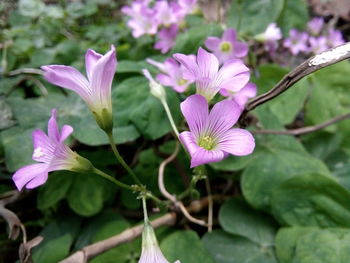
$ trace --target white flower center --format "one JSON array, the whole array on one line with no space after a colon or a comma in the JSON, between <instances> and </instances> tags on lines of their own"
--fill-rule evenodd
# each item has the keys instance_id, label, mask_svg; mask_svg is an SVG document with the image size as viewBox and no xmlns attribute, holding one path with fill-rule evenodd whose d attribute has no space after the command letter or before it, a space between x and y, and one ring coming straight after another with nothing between
<instances>
[{"instance_id":1,"label":"white flower center","mask_svg":"<svg viewBox=\"0 0 350 263\"><path fill-rule=\"evenodd\" d=\"M35 149L33 155L33 157L38 158L43 157L45 155L41 147L39 147Z\"/></svg>"}]
</instances>

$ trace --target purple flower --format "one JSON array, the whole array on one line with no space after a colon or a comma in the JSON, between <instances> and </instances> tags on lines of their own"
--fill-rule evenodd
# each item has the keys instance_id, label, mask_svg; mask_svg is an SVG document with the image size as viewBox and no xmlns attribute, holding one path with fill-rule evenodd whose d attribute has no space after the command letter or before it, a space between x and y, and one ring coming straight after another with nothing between
<instances>
[{"instance_id":1,"label":"purple flower","mask_svg":"<svg viewBox=\"0 0 350 263\"><path fill-rule=\"evenodd\" d=\"M59 65L48 65L40 67L45 71L44 76L47 81L55 85L75 91L87 104L94 116L97 122L102 129L109 129L112 124L112 115L111 88L113 79L116 69L117 63L115 51L115 47L111 45L111 50L104 55L102 55L90 49L86 52L85 61L87 78L74 68L69 66Z\"/></svg>"},{"instance_id":2,"label":"purple flower","mask_svg":"<svg viewBox=\"0 0 350 263\"><path fill-rule=\"evenodd\" d=\"M167 52L174 46L176 38L178 31L178 25L176 24L172 24L171 26L167 28L163 28L158 34L159 40L155 43L154 48L160 50L163 54Z\"/></svg>"},{"instance_id":3,"label":"purple flower","mask_svg":"<svg viewBox=\"0 0 350 263\"><path fill-rule=\"evenodd\" d=\"M279 41L282 37L282 34L280 28L277 27L276 23L270 23L264 32L255 37L257 40L263 42L266 50L271 53L275 52L277 50L278 46L278 39Z\"/></svg>"},{"instance_id":4,"label":"purple flower","mask_svg":"<svg viewBox=\"0 0 350 263\"><path fill-rule=\"evenodd\" d=\"M171 58L169 58L164 61L164 63L157 62L151 59L147 59L146 61L151 64L155 66L160 70L164 73L162 73L158 74L156 78L161 84L165 86L169 86L177 92L181 93L187 90L188 86L194 81L186 80L182 77L183 73L183 66L182 66L175 60ZM196 56L192 55L191 56L194 62L195 61L195 57Z\"/></svg>"},{"instance_id":5,"label":"purple flower","mask_svg":"<svg viewBox=\"0 0 350 263\"><path fill-rule=\"evenodd\" d=\"M204 164L221 161L230 154L240 156L251 154L255 146L254 138L249 131L237 128L230 128L238 121L241 111L239 105L232 100L224 100L214 105L210 113L208 110L208 104L205 98L200 95L192 95L181 103L181 110L189 126L190 131L185 131L180 134L180 140L191 156L191 168Z\"/></svg>"},{"instance_id":6,"label":"purple flower","mask_svg":"<svg viewBox=\"0 0 350 263\"><path fill-rule=\"evenodd\" d=\"M345 41L343 37L341 32L338 30L332 28L328 30L327 41L328 46L332 48L332 47L336 47L345 43Z\"/></svg>"},{"instance_id":7,"label":"purple flower","mask_svg":"<svg viewBox=\"0 0 350 263\"><path fill-rule=\"evenodd\" d=\"M324 19L321 17L314 17L313 19L309 21L307 25L307 29L309 30L310 34L314 36L318 36L320 34L324 24Z\"/></svg>"},{"instance_id":8,"label":"purple flower","mask_svg":"<svg viewBox=\"0 0 350 263\"><path fill-rule=\"evenodd\" d=\"M42 130L38 129L32 133L34 149L32 157L33 160L40 163L25 166L21 168L14 174L12 178L19 191L25 186L29 189L34 188L43 184L47 181L49 172L59 170L84 171L89 171L92 166L89 161L71 150L68 146L64 144L65 139L73 132L73 128L68 125L64 125L59 133L59 131L56 119L57 111L53 108L51 117L48 123L48 136Z\"/></svg>"},{"instance_id":9,"label":"purple flower","mask_svg":"<svg viewBox=\"0 0 350 263\"><path fill-rule=\"evenodd\" d=\"M147 222L146 224L145 222L144 228L142 234L142 249L141 256L138 262L139 263L169 263L169 262L164 256L160 249L153 229L151 225ZM178 259L175 263L181 263Z\"/></svg>"},{"instance_id":10,"label":"purple flower","mask_svg":"<svg viewBox=\"0 0 350 263\"><path fill-rule=\"evenodd\" d=\"M178 19L177 12L174 12L174 6L169 4L167 1L163 0L164 1L157 1L152 9L155 10L154 18L158 23L158 25L164 25L165 27L169 27L171 24L179 22L178 21Z\"/></svg>"},{"instance_id":11,"label":"purple flower","mask_svg":"<svg viewBox=\"0 0 350 263\"><path fill-rule=\"evenodd\" d=\"M157 33L158 27L158 23L155 17L155 10L148 7L149 1L135 1L131 3L131 6L126 6L122 7L121 12L131 17L127 24L132 30L132 34L135 39L145 34L153 35Z\"/></svg>"},{"instance_id":12,"label":"purple flower","mask_svg":"<svg viewBox=\"0 0 350 263\"><path fill-rule=\"evenodd\" d=\"M225 62L219 70L219 62L215 55L208 52L201 48L199 48L195 62L191 56L182 54L174 54L175 59L181 63L184 67L183 78L187 80L196 82L197 93L205 97L209 101L213 98L220 89L229 89L236 92L243 88L249 80L249 70L240 59L233 59Z\"/></svg>"},{"instance_id":13,"label":"purple flower","mask_svg":"<svg viewBox=\"0 0 350 263\"><path fill-rule=\"evenodd\" d=\"M317 37L310 37L309 39L310 49L314 54L318 54L322 52L327 50L328 49L327 42L327 38L324 36L321 36Z\"/></svg>"},{"instance_id":14,"label":"purple flower","mask_svg":"<svg viewBox=\"0 0 350 263\"><path fill-rule=\"evenodd\" d=\"M288 48L293 55L297 55L300 52L308 52L309 50L307 43L309 36L306 32L299 32L299 31L295 29L291 29L289 33L289 38L285 39L284 44L283 42L284 47Z\"/></svg>"},{"instance_id":15,"label":"purple flower","mask_svg":"<svg viewBox=\"0 0 350 263\"><path fill-rule=\"evenodd\" d=\"M246 86L239 91L235 93L230 92L230 90L225 89L221 89L220 92L220 94L226 97L229 97L235 101L240 107L243 111L245 105L250 98L254 98L257 94L257 88L255 84L253 83L248 83Z\"/></svg>"},{"instance_id":16,"label":"purple flower","mask_svg":"<svg viewBox=\"0 0 350 263\"><path fill-rule=\"evenodd\" d=\"M205 46L216 55L220 62L223 63L230 59L237 58L241 58L246 56L248 52L248 46L246 43L237 41L236 33L237 32L233 29L228 28L223 34L222 38L214 37L208 37L205 42Z\"/></svg>"}]
</instances>

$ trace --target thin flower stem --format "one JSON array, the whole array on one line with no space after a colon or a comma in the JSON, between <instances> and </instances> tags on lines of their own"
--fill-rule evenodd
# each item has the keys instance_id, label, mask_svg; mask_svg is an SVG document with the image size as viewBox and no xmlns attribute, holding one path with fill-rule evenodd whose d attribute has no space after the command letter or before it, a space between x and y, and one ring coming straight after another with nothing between
<instances>
[{"instance_id":1,"label":"thin flower stem","mask_svg":"<svg viewBox=\"0 0 350 263\"><path fill-rule=\"evenodd\" d=\"M112 182L116 185L122 188L133 191L135 190L130 186L121 182L118 180L109 175L98 169L94 167L93 170L94 173L101 176L106 179Z\"/></svg>"},{"instance_id":2,"label":"thin flower stem","mask_svg":"<svg viewBox=\"0 0 350 263\"><path fill-rule=\"evenodd\" d=\"M174 160L174 159L177 155L179 151L179 144L180 143L176 142L176 146L174 151L173 154L166 159L161 163L159 167L158 178L158 184L160 192L162 193L164 197L168 199L172 202L174 203L177 201L175 196L170 194L166 189L164 182L164 174L165 166L169 163Z\"/></svg>"},{"instance_id":3,"label":"thin flower stem","mask_svg":"<svg viewBox=\"0 0 350 263\"><path fill-rule=\"evenodd\" d=\"M118 161L127 171L132 177L135 182L135 183L140 185L142 184L141 182L133 171L126 163L123 158L118 151L113 137L112 132L111 133L107 133L108 139L114 154L116 157Z\"/></svg>"},{"instance_id":4,"label":"thin flower stem","mask_svg":"<svg viewBox=\"0 0 350 263\"><path fill-rule=\"evenodd\" d=\"M144 215L144 220L145 224L149 222L147 208L146 202L146 198L144 195L142 198L143 211Z\"/></svg>"},{"instance_id":5,"label":"thin flower stem","mask_svg":"<svg viewBox=\"0 0 350 263\"><path fill-rule=\"evenodd\" d=\"M206 189L208 196L207 194L208 200L208 225L207 223L208 228L208 232L212 232L213 218L213 202L211 190L210 183L208 176L205 179Z\"/></svg>"},{"instance_id":6,"label":"thin flower stem","mask_svg":"<svg viewBox=\"0 0 350 263\"><path fill-rule=\"evenodd\" d=\"M161 102L166 112L168 118L170 122L172 128L177 138L179 138L179 133L174 121L170 110L166 101L167 100L161 100Z\"/></svg>"}]
</instances>

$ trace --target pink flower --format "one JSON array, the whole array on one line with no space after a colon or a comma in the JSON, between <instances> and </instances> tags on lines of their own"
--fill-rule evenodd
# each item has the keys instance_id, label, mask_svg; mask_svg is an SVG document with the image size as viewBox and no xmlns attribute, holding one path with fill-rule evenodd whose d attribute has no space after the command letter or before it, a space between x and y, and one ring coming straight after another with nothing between
<instances>
[{"instance_id":1,"label":"pink flower","mask_svg":"<svg viewBox=\"0 0 350 263\"><path fill-rule=\"evenodd\" d=\"M278 39L279 41L282 37L282 34L280 28L277 27L276 23L270 23L266 29L264 33L260 34L256 37L257 40L263 42L265 46L265 48L268 52L272 53L276 51L278 47Z\"/></svg>"},{"instance_id":2,"label":"pink flower","mask_svg":"<svg viewBox=\"0 0 350 263\"><path fill-rule=\"evenodd\" d=\"M310 34L314 36L318 36L321 32L324 24L324 19L321 17L314 17L313 19L308 22L307 27Z\"/></svg>"},{"instance_id":3,"label":"pink flower","mask_svg":"<svg viewBox=\"0 0 350 263\"><path fill-rule=\"evenodd\" d=\"M174 58L184 66L183 78L187 80L196 82L197 93L205 97L209 101L213 98L220 89L229 89L236 92L243 88L248 82L250 77L248 69L240 59L233 59L225 62L219 70L219 62L215 55L208 52L201 48L199 48L195 62L191 56L182 54L174 54Z\"/></svg>"},{"instance_id":4,"label":"pink flower","mask_svg":"<svg viewBox=\"0 0 350 263\"><path fill-rule=\"evenodd\" d=\"M235 93L230 92L230 90L225 89L221 89L220 92L220 94L226 97L228 97L234 100L240 107L243 111L245 105L250 98L254 98L257 94L257 88L255 84L253 83L248 83L246 86L239 91Z\"/></svg>"},{"instance_id":5,"label":"pink flower","mask_svg":"<svg viewBox=\"0 0 350 263\"><path fill-rule=\"evenodd\" d=\"M154 5L153 9L155 13L154 15L154 19L157 21L158 25L164 25L165 27L169 27L171 24L179 22L178 21L178 17L176 13L173 9L174 9L174 6L170 4L165 0L161 1L156 1L155 5Z\"/></svg>"},{"instance_id":6,"label":"pink flower","mask_svg":"<svg viewBox=\"0 0 350 263\"><path fill-rule=\"evenodd\" d=\"M192 95L181 103L181 110L189 126L189 131L185 131L180 134L180 140L191 156L191 168L204 164L221 161L230 154L240 156L251 154L254 150L255 144L254 138L247 130L236 128L230 128L238 121L241 111L239 105L232 100L224 100L214 105L210 113L208 109L208 103L204 97L200 95Z\"/></svg>"},{"instance_id":7,"label":"pink flower","mask_svg":"<svg viewBox=\"0 0 350 263\"><path fill-rule=\"evenodd\" d=\"M155 43L154 48L162 51L161 52L162 54L166 53L174 46L176 38L178 31L178 26L177 24L173 24L168 28L163 28L158 34L159 40Z\"/></svg>"},{"instance_id":8,"label":"pink flower","mask_svg":"<svg viewBox=\"0 0 350 263\"><path fill-rule=\"evenodd\" d=\"M155 66L160 70L164 73L162 73L158 74L156 78L161 84L165 86L169 86L174 90L177 92L181 93L187 90L188 86L194 81L185 80L182 75L183 75L183 66L182 66L175 60L171 58L168 58L162 63L155 61L151 59L147 59L146 61L151 64ZM195 61L195 56L191 55L193 61Z\"/></svg>"},{"instance_id":9,"label":"pink flower","mask_svg":"<svg viewBox=\"0 0 350 263\"><path fill-rule=\"evenodd\" d=\"M206 41L205 40L205 45L209 50L213 52L216 57L218 58L220 63L224 63L228 60L235 58L241 58L246 56L248 52L248 46L246 43L237 41L236 32L234 29L228 28L223 34L222 38L214 37L208 37Z\"/></svg>"},{"instance_id":10,"label":"pink flower","mask_svg":"<svg viewBox=\"0 0 350 263\"><path fill-rule=\"evenodd\" d=\"M327 37L327 43L330 48L336 47L345 43L345 41L343 37L341 32L338 30L334 29L330 28L332 29L329 29Z\"/></svg>"},{"instance_id":11,"label":"pink flower","mask_svg":"<svg viewBox=\"0 0 350 263\"><path fill-rule=\"evenodd\" d=\"M309 38L310 50L311 51L315 54L318 54L322 52L327 50L328 49L327 42L327 38L324 36L320 36L318 37L311 37Z\"/></svg>"},{"instance_id":12,"label":"pink flower","mask_svg":"<svg viewBox=\"0 0 350 263\"><path fill-rule=\"evenodd\" d=\"M284 44L283 42L284 47L289 48L290 52L294 55L296 55L301 52L308 52L309 50L307 43L309 36L306 32L299 32L299 31L295 29L291 29L289 33L289 38L285 39Z\"/></svg>"},{"instance_id":13,"label":"pink flower","mask_svg":"<svg viewBox=\"0 0 350 263\"><path fill-rule=\"evenodd\" d=\"M25 166L21 168L14 174L12 178L19 191L25 186L29 189L37 187L43 184L47 181L49 172L59 170L82 171L89 171L92 166L89 161L71 150L68 146L64 144L65 139L73 132L73 128L68 125L64 125L59 133L59 131L56 119L57 111L53 108L51 117L48 123L48 136L42 130L38 129L32 133L34 149L32 159L39 163Z\"/></svg>"},{"instance_id":14,"label":"pink flower","mask_svg":"<svg viewBox=\"0 0 350 263\"><path fill-rule=\"evenodd\" d=\"M153 229L149 222L144 223L144 228L142 234L142 250L140 258L138 262L139 263L169 263L169 262L164 256L160 249ZM181 263L178 259L175 263Z\"/></svg>"},{"instance_id":15,"label":"pink flower","mask_svg":"<svg viewBox=\"0 0 350 263\"><path fill-rule=\"evenodd\" d=\"M113 79L116 69L117 63L115 51L115 47L111 45L111 50L104 55L102 55L90 49L86 52L85 61L87 78L74 68L70 66L58 65L48 65L40 67L44 70L44 76L47 81L53 84L76 92L87 104L101 128L105 130L111 128L112 122L112 113L111 88Z\"/></svg>"},{"instance_id":16,"label":"pink flower","mask_svg":"<svg viewBox=\"0 0 350 263\"><path fill-rule=\"evenodd\" d=\"M132 18L126 24L133 30L132 34L135 39L145 34L153 35L157 33L158 27L158 23L155 17L155 10L148 7L149 1L135 1L131 3L131 6L126 6L122 7L121 11Z\"/></svg>"}]
</instances>

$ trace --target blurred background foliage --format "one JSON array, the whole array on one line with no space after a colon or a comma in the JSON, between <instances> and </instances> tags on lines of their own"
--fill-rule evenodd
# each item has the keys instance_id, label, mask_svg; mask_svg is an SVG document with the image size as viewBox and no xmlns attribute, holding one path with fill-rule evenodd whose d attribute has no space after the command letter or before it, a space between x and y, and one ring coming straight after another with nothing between
<instances>
[{"instance_id":1,"label":"blurred background foliage","mask_svg":"<svg viewBox=\"0 0 350 263\"><path fill-rule=\"evenodd\" d=\"M15 170L31 162L32 147L31 134L34 128L45 129L51 108L57 108L60 124L70 124L75 128L70 144L99 168L109 172L125 182L131 183L124 170L116 164L105 135L100 131L84 103L76 95L49 84L39 75L26 73L20 70L26 68L36 69L45 64L58 64L71 65L84 72L84 54L89 47L104 54L112 43L117 47L118 67L113 86L114 134L123 156L152 191L159 193L157 186L157 172L160 162L174 150L174 143L169 123L159 101L149 94L148 83L139 71L147 67L153 74L157 71L145 62L146 57L162 60L176 52L195 53L207 37L221 35L223 28L214 21L209 23L202 15L190 15L185 19L189 29L178 35L175 46L166 57L153 49L154 39L148 35L135 40L126 26L126 17L119 12L125 1L92 0L80 1L5 0L0 2L0 188L0 195L15 189L10 177ZM255 135L257 146L254 154L246 157L230 157L219 163L211 164L208 169L214 194L224 195L226 201L215 205L214 231L208 234L205 229L181 220L174 227L162 227L157 230L161 248L171 262L179 259L183 263L348 263L350 259L350 120L346 120L320 131L298 137L283 135ZM45 240L33 250L33 262L44 263L57 262L79 248L119 233L141 221L140 203L131 192L121 191L95 175L77 174L64 172L53 172L45 185L36 190L25 191L19 200L7 207L17 214L26 227L29 240L40 234ZM349 111L350 99L349 87L350 65L345 61L308 76L282 95L253 111L258 128L280 130L318 124ZM242 38L247 39L264 31L269 22L277 22L285 35L292 28L304 29L317 6L318 1L290 0L233 0L227 11L227 25L238 30ZM249 63L253 78L261 95L272 87L292 68L272 63L260 63L253 52ZM165 182L170 192L179 194L189 184L191 172L185 154L180 154L166 170ZM91 263L137 262L140 252L140 238L132 242L114 248L96 257ZM20 239L9 241L6 222L0 218L0 262L16 262ZM186 97L167 88L167 99L178 126L184 128L178 104ZM342 17L337 21L348 38L348 21ZM199 183L199 196L205 196L205 183ZM195 216L205 218L207 212L203 211ZM294 60L295 66L305 58L300 57ZM325 18L329 19L340 14L330 13Z\"/></svg>"}]
</instances>

